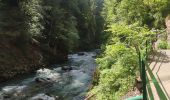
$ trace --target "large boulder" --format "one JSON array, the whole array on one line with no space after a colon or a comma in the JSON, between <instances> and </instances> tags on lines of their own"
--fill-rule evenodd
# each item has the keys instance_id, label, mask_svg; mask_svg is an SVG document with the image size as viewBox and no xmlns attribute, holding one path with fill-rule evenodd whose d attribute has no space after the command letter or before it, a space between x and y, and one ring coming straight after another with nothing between
<instances>
[{"instance_id":1,"label":"large boulder","mask_svg":"<svg viewBox=\"0 0 170 100\"><path fill-rule=\"evenodd\" d=\"M60 74L52 70L48 69L44 69L46 68L42 69L41 69L37 71L37 74L35 80L37 82L58 82L61 78Z\"/></svg>"}]
</instances>

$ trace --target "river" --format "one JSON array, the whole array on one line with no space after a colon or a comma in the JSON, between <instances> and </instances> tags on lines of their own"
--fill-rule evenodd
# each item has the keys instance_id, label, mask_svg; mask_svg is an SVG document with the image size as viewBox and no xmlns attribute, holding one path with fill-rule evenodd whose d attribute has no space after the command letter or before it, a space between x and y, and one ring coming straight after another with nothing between
<instances>
[{"instance_id":1,"label":"river","mask_svg":"<svg viewBox=\"0 0 170 100\"><path fill-rule=\"evenodd\" d=\"M94 57L96 56L96 52L85 52L82 54L72 54L68 55L69 62L68 64L58 65L53 65L55 66L48 68L50 69L45 68L37 70L35 74L30 75L20 79L12 80L0 86L0 100L84 100L85 97L87 93L90 88L93 76L93 74L96 69L96 65ZM62 70L62 68L68 68L68 66L71 66L72 70Z\"/></svg>"}]
</instances>

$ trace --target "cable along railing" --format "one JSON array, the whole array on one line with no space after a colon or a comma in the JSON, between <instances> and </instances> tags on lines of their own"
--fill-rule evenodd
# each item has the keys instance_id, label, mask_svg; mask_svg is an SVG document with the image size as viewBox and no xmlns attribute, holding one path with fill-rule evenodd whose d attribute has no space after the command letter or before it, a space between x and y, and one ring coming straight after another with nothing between
<instances>
[{"instance_id":1,"label":"cable along railing","mask_svg":"<svg viewBox=\"0 0 170 100\"><path fill-rule=\"evenodd\" d=\"M143 84L142 88L143 94L140 96L132 97L125 100L154 100L158 98L154 98L154 94L152 88L153 86L156 89L156 92L158 96L160 99L161 100L168 100L168 98L164 89L162 89L157 78L154 75L152 71L149 66L148 61L148 49L147 51L148 45L148 41L146 41L146 47L145 56L141 57L142 54L139 51L139 63L140 77L142 80L142 86ZM151 85L151 83L152 81L153 85L152 87Z\"/></svg>"}]
</instances>

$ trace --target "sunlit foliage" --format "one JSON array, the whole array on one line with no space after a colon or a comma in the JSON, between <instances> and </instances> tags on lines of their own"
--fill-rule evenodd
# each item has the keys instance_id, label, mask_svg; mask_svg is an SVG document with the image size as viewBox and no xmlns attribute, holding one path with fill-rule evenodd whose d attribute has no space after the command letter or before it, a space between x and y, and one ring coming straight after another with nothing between
<instances>
[{"instance_id":1,"label":"sunlit foliage","mask_svg":"<svg viewBox=\"0 0 170 100\"><path fill-rule=\"evenodd\" d=\"M97 58L97 62L99 67L99 74L100 72L99 78L98 85L94 86L94 87L90 93L95 94L95 99L100 100L120 100L134 85L135 76L136 76L139 70L139 53L143 58L146 53L146 48L150 53L153 48L152 44L155 40L157 36L155 35L158 34L151 29L153 28L157 28L159 29L164 28L165 24L164 21L169 12L169 8L167 4L169 4L168 0L131 0L104 0L104 7L102 13L102 15L105 21L105 36L107 37L106 41L103 45L102 48L104 52ZM147 42L147 48L145 47Z\"/></svg>"}]
</instances>

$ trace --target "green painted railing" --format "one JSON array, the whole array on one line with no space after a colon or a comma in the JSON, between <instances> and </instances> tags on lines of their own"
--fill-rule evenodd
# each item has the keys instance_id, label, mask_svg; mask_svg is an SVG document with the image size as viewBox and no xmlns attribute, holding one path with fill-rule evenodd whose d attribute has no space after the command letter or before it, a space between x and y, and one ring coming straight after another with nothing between
<instances>
[{"instance_id":1,"label":"green painted railing","mask_svg":"<svg viewBox=\"0 0 170 100\"><path fill-rule=\"evenodd\" d=\"M144 54L142 58L141 55L142 55L140 51L139 52L139 64L140 76L142 80L143 88L143 95L141 96L132 97L127 99L128 100L155 100L154 98L153 91L152 91L150 82L148 77L150 76L151 80L151 81L156 89L157 95L158 93L159 98L161 98L161 100L168 100L167 97L163 91L158 81L152 72L152 71L149 66L147 60L149 54L148 53L148 49L147 51L148 46L148 42L146 42L146 48L145 57ZM147 71L148 73L148 74L146 73Z\"/></svg>"},{"instance_id":2,"label":"green painted railing","mask_svg":"<svg viewBox=\"0 0 170 100\"><path fill-rule=\"evenodd\" d=\"M160 85L158 80L156 78L152 72L152 71L149 66L147 61L148 55L147 46L148 48L148 44L146 41L146 56L141 59L141 65L142 65L140 69L142 70L140 71L142 75L141 74L141 78L143 83L143 100L149 100L147 99L152 100L154 100L154 96L152 91L150 82L148 77L150 76L151 81L156 89L157 95L158 93L159 98L161 98L161 100L168 100L167 97L164 92ZM149 74L146 74L146 70L148 73Z\"/></svg>"},{"instance_id":3,"label":"green painted railing","mask_svg":"<svg viewBox=\"0 0 170 100\"><path fill-rule=\"evenodd\" d=\"M135 96L137 97L133 97L126 99L129 100L142 100L143 98L143 96Z\"/></svg>"}]
</instances>

